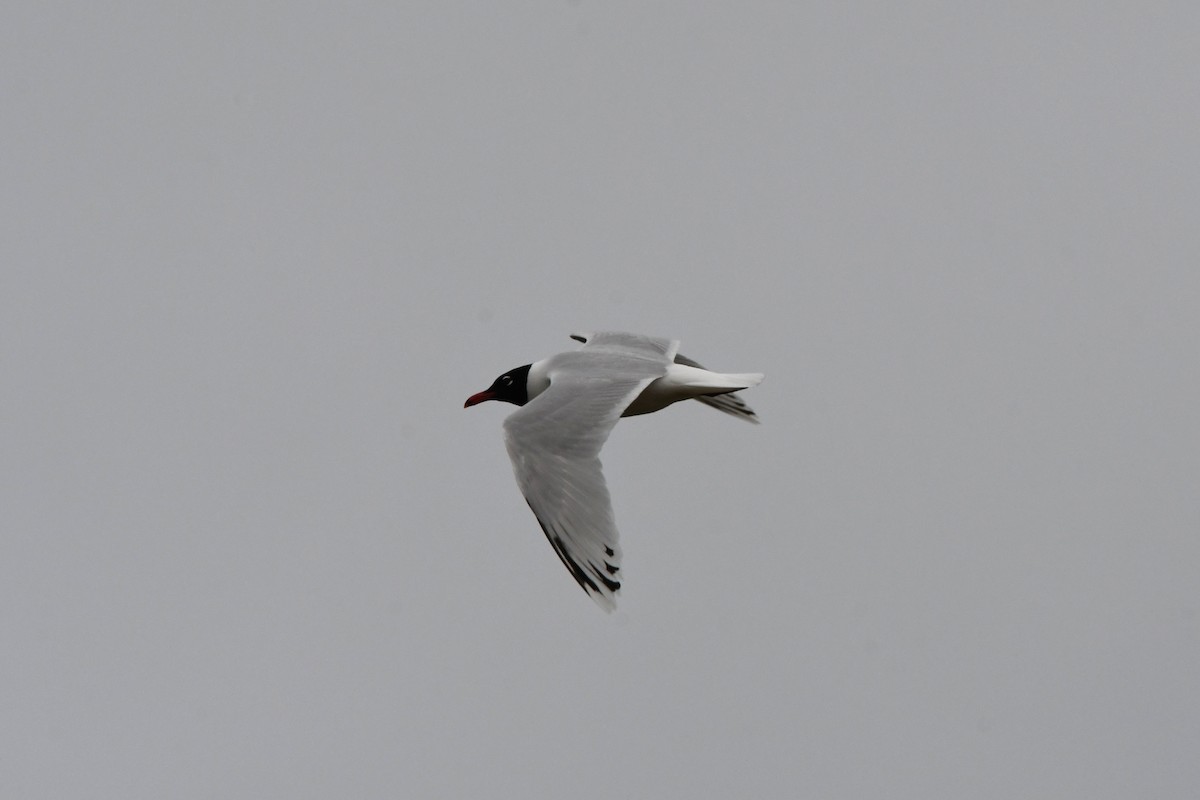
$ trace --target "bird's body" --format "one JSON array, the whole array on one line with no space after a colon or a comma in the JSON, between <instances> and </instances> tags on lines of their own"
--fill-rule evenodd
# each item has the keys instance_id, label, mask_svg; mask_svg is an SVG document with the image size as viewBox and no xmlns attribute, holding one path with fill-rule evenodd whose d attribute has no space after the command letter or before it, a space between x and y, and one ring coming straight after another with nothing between
<instances>
[{"instance_id":1,"label":"bird's body","mask_svg":"<svg viewBox=\"0 0 1200 800\"><path fill-rule=\"evenodd\" d=\"M708 371L695 362L677 354L679 341L612 332L574 336L584 347L520 367L499 376L489 389L467 398L466 407L488 400L501 400L522 406L504 422L506 443L518 485L561 560L585 591L607 611L615 607L613 598L620 587L620 553L612 508L597 454L619 417L652 413L679 401L694 398L723 411L757 423L756 415L733 392L761 383L762 374L725 374Z\"/></svg>"}]
</instances>

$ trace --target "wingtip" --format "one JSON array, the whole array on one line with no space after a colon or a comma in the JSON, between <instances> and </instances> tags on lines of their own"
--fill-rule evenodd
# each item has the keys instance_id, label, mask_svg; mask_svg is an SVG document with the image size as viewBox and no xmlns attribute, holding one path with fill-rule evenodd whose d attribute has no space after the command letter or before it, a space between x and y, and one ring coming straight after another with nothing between
<instances>
[{"instance_id":1,"label":"wingtip","mask_svg":"<svg viewBox=\"0 0 1200 800\"><path fill-rule=\"evenodd\" d=\"M614 612L616 608L615 595L607 595L596 592L588 591L587 594L604 612L610 614Z\"/></svg>"}]
</instances>

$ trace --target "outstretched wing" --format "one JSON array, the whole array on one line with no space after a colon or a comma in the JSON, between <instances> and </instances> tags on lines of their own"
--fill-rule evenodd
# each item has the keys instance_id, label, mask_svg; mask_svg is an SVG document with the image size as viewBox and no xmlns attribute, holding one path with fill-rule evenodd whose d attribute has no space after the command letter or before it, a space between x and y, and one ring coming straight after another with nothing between
<instances>
[{"instance_id":1,"label":"outstretched wing","mask_svg":"<svg viewBox=\"0 0 1200 800\"><path fill-rule=\"evenodd\" d=\"M585 343L583 350L591 352L604 351L628 356L632 358L649 358L655 360L661 359L665 365L670 363L675 357L680 341L623 332L571 333L571 339Z\"/></svg>"},{"instance_id":2,"label":"outstretched wing","mask_svg":"<svg viewBox=\"0 0 1200 800\"><path fill-rule=\"evenodd\" d=\"M504 421L506 443L518 485L552 546L576 581L601 607L611 611L615 606L614 597L620 587L620 548L609 495L598 456L602 446L624 410L650 382L664 375L673 353L671 342L635 337L655 344L603 339L576 352L556 355L548 366L551 386Z\"/></svg>"}]
</instances>

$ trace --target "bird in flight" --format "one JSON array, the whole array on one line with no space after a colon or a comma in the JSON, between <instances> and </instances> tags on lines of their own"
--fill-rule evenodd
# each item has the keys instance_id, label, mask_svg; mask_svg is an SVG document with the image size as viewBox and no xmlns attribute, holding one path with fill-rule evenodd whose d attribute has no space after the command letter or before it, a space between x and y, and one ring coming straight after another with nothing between
<instances>
[{"instance_id":1,"label":"bird in flight","mask_svg":"<svg viewBox=\"0 0 1200 800\"><path fill-rule=\"evenodd\" d=\"M504 421L505 441L519 488L561 561L586 593L607 612L615 608L615 596L621 587L621 553L609 494L598 453L620 417L655 412L681 400L691 399L757 424L757 416L735 392L760 384L762 373L718 374L677 353L679 341L627 333L604 332L571 335L585 346L509 370L497 378L489 388L467 398L464 408L490 400L509 402L521 407Z\"/></svg>"}]
</instances>

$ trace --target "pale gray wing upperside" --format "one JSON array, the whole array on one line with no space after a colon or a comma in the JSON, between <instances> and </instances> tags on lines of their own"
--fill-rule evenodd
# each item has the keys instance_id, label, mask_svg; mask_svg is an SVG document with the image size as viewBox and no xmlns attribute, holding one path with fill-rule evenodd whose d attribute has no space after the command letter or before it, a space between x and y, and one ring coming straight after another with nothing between
<instances>
[{"instance_id":1,"label":"pale gray wing upperside","mask_svg":"<svg viewBox=\"0 0 1200 800\"><path fill-rule=\"evenodd\" d=\"M551 387L507 418L504 424L505 438L517 483L556 553L581 587L606 611L615 607L614 596L620 587L620 548L610 500L598 453L624 410L650 382L665 373L665 365L639 359L619 359L619 365L597 374L586 369L596 358L573 359L564 353L557 368L551 367Z\"/></svg>"},{"instance_id":2,"label":"pale gray wing upperside","mask_svg":"<svg viewBox=\"0 0 1200 800\"><path fill-rule=\"evenodd\" d=\"M572 339L585 343L584 350L605 350L637 358L661 359L664 365L673 362L679 346L679 341L675 340L629 333L608 331L610 332L580 333L571 334Z\"/></svg>"}]
</instances>

